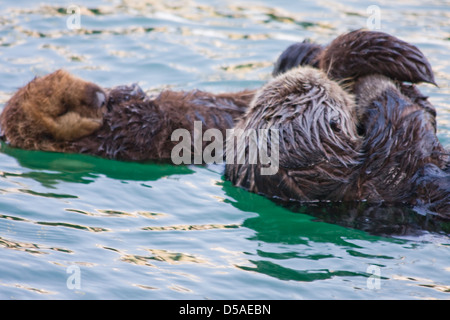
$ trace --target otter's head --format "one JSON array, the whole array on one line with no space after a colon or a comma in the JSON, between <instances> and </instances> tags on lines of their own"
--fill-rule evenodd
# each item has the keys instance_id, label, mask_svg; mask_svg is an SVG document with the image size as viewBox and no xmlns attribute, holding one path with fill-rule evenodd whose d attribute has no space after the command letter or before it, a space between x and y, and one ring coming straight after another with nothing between
<instances>
[{"instance_id":1,"label":"otter's head","mask_svg":"<svg viewBox=\"0 0 450 320\"><path fill-rule=\"evenodd\" d=\"M258 173L258 167L246 164L240 165L235 161L229 163L227 157L226 176L236 185L244 187L251 191L281 198L294 198L303 200L332 199L334 190L338 190L341 185L346 184L350 171L358 162L360 139L357 133L355 121L353 96L346 92L335 82L330 80L322 71L309 67L299 67L279 76L268 83L259 90L245 115L235 128L244 130L277 129L279 136L279 169L276 174L263 176Z\"/></svg>"},{"instance_id":2,"label":"otter's head","mask_svg":"<svg viewBox=\"0 0 450 320\"><path fill-rule=\"evenodd\" d=\"M299 67L277 77L262 88L256 95L251 107L249 114L254 113L246 120L250 122L258 119L259 125L266 127L273 127L280 128L283 139L280 143L280 148L287 147L287 151L296 153L296 159L304 158L305 162L311 164L315 158L322 160L329 161L333 159L342 160L354 154L342 151L348 148L353 149L353 145L359 138L356 132L354 99L352 95L343 90L338 83L330 80L322 71L309 67ZM291 161L288 157L286 161Z\"/></svg>"},{"instance_id":3,"label":"otter's head","mask_svg":"<svg viewBox=\"0 0 450 320\"><path fill-rule=\"evenodd\" d=\"M101 127L104 113L106 109L107 97L105 91L96 85L76 77L63 70L59 70L50 74L33 80L15 94L8 102L1 116L1 124L3 136L14 146L35 149L50 149L38 147L43 144L51 145L51 141L59 142L66 141L72 141L91 134Z\"/></svg>"}]
</instances>

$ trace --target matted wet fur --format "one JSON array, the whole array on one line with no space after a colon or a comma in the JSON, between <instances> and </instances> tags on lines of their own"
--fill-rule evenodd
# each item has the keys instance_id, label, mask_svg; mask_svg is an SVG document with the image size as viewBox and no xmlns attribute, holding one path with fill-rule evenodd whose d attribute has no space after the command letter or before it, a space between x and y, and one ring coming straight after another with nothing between
<instances>
[{"instance_id":1,"label":"matted wet fur","mask_svg":"<svg viewBox=\"0 0 450 320\"><path fill-rule=\"evenodd\" d=\"M340 194L332 195L349 182L350 173L358 162L358 151L361 144L354 121L354 99L336 83L328 79L324 73L309 66L292 70L276 78L258 91L245 117L236 125L235 129L278 129L280 137L279 146L279 171L274 175L263 176L259 174L261 166L248 164L238 165L236 160L226 165L226 175L234 184L265 195L306 200L340 200Z\"/></svg>"},{"instance_id":2,"label":"matted wet fur","mask_svg":"<svg viewBox=\"0 0 450 320\"><path fill-rule=\"evenodd\" d=\"M319 67L327 72L328 76L332 79L355 79L362 76L374 74L381 74L389 77L390 79L398 81L406 81L414 83L425 82L435 84L434 76L431 66L426 58L423 54L417 47L384 32L363 30L356 30L337 37L318 55Z\"/></svg>"},{"instance_id":3,"label":"matted wet fur","mask_svg":"<svg viewBox=\"0 0 450 320\"><path fill-rule=\"evenodd\" d=\"M76 77L63 70L59 70L51 74L35 79L19 90L7 103L0 117L2 136L11 146L26 149L61 152L84 153L112 159L127 160L170 160L172 148L179 142L171 140L171 133L180 127L193 133L194 121L201 121L203 131L212 128L220 129L224 134L226 129L233 127L236 119L240 117L247 108L253 94L250 90L236 93L213 94L195 90L190 92L164 91L153 97L147 97L137 85L129 86L121 86L111 89L103 89L96 85Z\"/></svg>"},{"instance_id":4,"label":"matted wet fur","mask_svg":"<svg viewBox=\"0 0 450 320\"><path fill-rule=\"evenodd\" d=\"M329 78L336 81L350 93L354 92L354 81L360 77L373 74L381 74L395 81L400 91L411 100L428 112L428 118L436 130L436 109L429 101L427 96L423 95L415 83L426 82L435 85L434 74L430 64L424 55L417 47L383 32L360 29L342 35L333 40L328 46L322 46L309 40L293 44L285 49L274 64L273 75L278 75L299 66L311 66L323 70ZM360 123L358 125L360 132L364 134L364 129ZM366 92L370 95L370 89ZM357 108L357 115L360 115Z\"/></svg>"},{"instance_id":5,"label":"matted wet fur","mask_svg":"<svg viewBox=\"0 0 450 320\"><path fill-rule=\"evenodd\" d=\"M315 61L323 71L308 66L295 68L278 77L258 91L246 115L237 125L237 129L249 129L272 128L279 129L279 170L274 176L259 175L261 165L226 163L226 177L236 185L278 199L307 201L360 201L398 203L420 206L422 210L450 219L450 176L448 152L442 147L436 136L436 113L433 107L414 85L404 84L400 81L423 81L434 82L432 71L426 59L418 49L395 38L378 32L356 31L340 37L334 41L323 51L314 50L315 58L302 56L302 61ZM387 56L396 57L395 48L404 53L399 62L387 58L383 68L365 63L357 54L357 50L363 50L362 58L371 56L371 62L381 62L383 53L379 44L388 45ZM346 91L329 77L339 81L351 81ZM392 79L377 73L392 75ZM332 53L336 53L336 59L331 59ZM347 51L341 43L347 43ZM308 43L307 52L312 52Z\"/></svg>"},{"instance_id":6,"label":"matted wet fur","mask_svg":"<svg viewBox=\"0 0 450 320\"><path fill-rule=\"evenodd\" d=\"M341 83L347 80L352 81L357 78L365 75L378 74L384 75L395 81L415 83L425 82L435 84L434 75L430 64L422 52L415 46L384 32L359 29L339 36L326 46L322 46L309 40L293 44L284 50L275 63L272 74L275 76L283 73L297 66L309 65L321 69L327 73L328 77Z\"/></svg>"},{"instance_id":7,"label":"matted wet fur","mask_svg":"<svg viewBox=\"0 0 450 320\"><path fill-rule=\"evenodd\" d=\"M319 61L318 57L324 49L322 46L312 42L309 40L304 40L303 42L290 45L280 56L275 63L274 68L272 74L274 77L283 73L297 66L302 65L309 65L314 67L319 68Z\"/></svg>"},{"instance_id":8,"label":"matted wet fur","mask_svg":"<svg viewBox=\"0 0 450 320\"><path fill-rule=\"evenodd\" d=\"M404 94L392 80L380 75L373 75L360 78L355 85L355 94L358 102L361 115L359 119L365 129L362 148L364 156L358 169L355 189L360 190L359 186L369 185L369 195L360 194L360 198L364 198L417 205L431 212L436 212L450 218L450 172L448 172L450 161L449 153L441 144L436 135L435 120L429 111Z\"/></svg>"}]
</instances>

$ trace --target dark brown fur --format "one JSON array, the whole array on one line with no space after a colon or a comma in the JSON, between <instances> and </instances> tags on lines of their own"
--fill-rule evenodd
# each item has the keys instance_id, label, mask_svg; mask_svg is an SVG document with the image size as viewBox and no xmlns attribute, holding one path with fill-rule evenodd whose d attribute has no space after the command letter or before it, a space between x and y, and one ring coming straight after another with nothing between
<instances>
[{"instance_id":1,"label":"dark brown fur","mask_svg":"<svg viewBox=\"0 0 450 320\"><path fill-rule=\"evenodd\" d=\"M430 63L418 48L387 33L360 29L342 35L333 40L328 46L322 46L309 41L305 41L291 45L283 51L274 66L273 75L279 75L295 67L309 65L323 70L332 79L340 82L351 81L362 76L374 74L384 75L395 81L416 83L425 82L435 84L434 75Z\"/></svg>"},{"instance_id":2,"label":"dark brown fur","mask_svg":"<svg viewBox=\"0 0 450 320\"><path fill-rule=\"evenodd\" d=\"M388 76L391 80L413 82L411 83L427 82L435 84L434 76L430 65L428 61L421 51L416 47L391 35L382 32L361 30L356 30L340 36L339 36L328 45L319 55L319 67L326 72L330 78L335 80L346 79L353 79L367 75L376 74L380 74Z\"/></svg>"},{"instance_id":3,"label":"dark brown fur","mask_svg":"<svg viewBox=\"0 0 450 320\"><path fill-rule=\"evenodd\" d=\"M436 111L416 87L404 84L399 81L435 82L429 64L418 49L391 36L374 32L357 31L338 38L319 55L319 65L323 71L306 67L300 67L278 77L259 91L244 118L237 124L237 128L246 129L275 128L280 132L279 170L275 175L267 176L259 174L261 165L227 163L225 176L235 184L270 197L305 201L345 201L366 200L370 202L389 202L416 205L450 219L450 174L446 172L449 162L448 154L436 138ZM351 93L345 92L330 77L338 81L351 80ZM376 64L383 61L383 46L387 46L386 61L380 69ZM383 76L377 73L390 75L395 81ZM404 54L401 58L394 49ZM397 57L400 61L394 61L391 57ZM358 102L354 108L352 100Z\"/></svg>"},{"instance_id":4,"label":"dark brown fur","mask_svg":"<svg viewBox=\"0 0 450 320\"><path fill-rule=\"evenodd\" d=\"M309 65L314 67L319 68L319 61L318 57L324 49L323 47L308 40L306 40L300 43L296 43L288 47L280 56L275 63L274 68L272 74L274 77L287 71L297 66L304 65Z\"/></svg>"},{"instance_id":5,"label":"dark brown fur","mask_svg":"<svg viewBox=\"0 0 450 320\"><path fill-rule=\"evenodd\" d=\"M305 201L324 200L342 200L342 191L350 182L351 176L359 162L359 153L362 143L356 128L353 98L336 83L328 79L324 73L310 67L293 69L270 82L259 91L244 118L236 125L236 129L248 130L270 128L279 130L279 170L275 175L260 175L261 164L237 164L236 159L226 164L226 175L234 184L267 196ZM331 122L336 123L333 128Z\"/></svg>"},{"instance_id":6,"label":"dark brown fur","mask_svg":"<svg viewBox=\"0 0 450 320\"><path fill-rule=\"evenodd\" d=\"M148 97L136 86L122 86L106 91L96 85L75 77L64 71L60 70L48 75L34 80L15 94L8 102L0 118L3 137L11 146L26 149L62 152L86 153L112 159L129 160L170 160L172 147L179 142L171 142L171 134L175 129L183 128L192 133L194 121L201 121L203 129L216 128L224 133L226 129L233 127L235 120L239 118L247 108L253 95L252 91L224 94L212 94L200 91L184 92L164 91L154 97ZM98 95L107 93L109 98L106 105L99 105ZM73 122L59 121L67 117Z\"/></svg>"},{"instance_id":7,"label":"dark brown fur","mask_svg":"<svg viewBox=\"0 0 450 320\"><path fill-rule=\"evenodd\" d=\"M355 176L356 182L355 188L360 192L359 197L363 199L383 200L393 202L401 202L425 206L431 211L444 214L450 219L450 176L444 171L450 159L447 152L440 143L435 134L435 122L429 111L404 94L400 88L387 78L375 75L361 78L355 84L355 92L361 114L360 120L365 128L362 148L363 158ZM370 185L369 189L365 195L359 186Z\"/></svg>"}]
</instances>

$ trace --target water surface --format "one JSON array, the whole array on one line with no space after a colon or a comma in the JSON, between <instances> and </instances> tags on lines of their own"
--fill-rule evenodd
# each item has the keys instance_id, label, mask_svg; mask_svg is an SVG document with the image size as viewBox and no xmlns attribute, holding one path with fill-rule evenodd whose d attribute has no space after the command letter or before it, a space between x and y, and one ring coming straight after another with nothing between
<instances>
[{"instance_id":1,"label":"water surface","mask_svg":"<svg viewBox=\"0 0 450 320\"><path fill-rule=\"evenodd\" d=\"M314 207L287 208L262 197L234 187L223 179L221 166L199 167L180 167L168 165L111 161L88 156L17 150L2 144L0 157L0 298L5 299L448 299L450 291L450 237L430 230L423 233L411 232L401 224L394 234L374 234L366 224L345 225L323 220L337 209L332 206L319 215ZM380 28L418 46L428 57L433 67L439 87L420 86L438 110L438 136L444 144L450 144L450 69L448 54L450 47L450 9L448 1L398 1L395 5L385 1L319 1L315 3L296 1L99 1L75 1L81 12L81 29L70 30L67 25L69 1L42 2L19 0L0 3L0 62L1 70L0 102L2 106L15 91L34 77L62 68L105 87L136 82L147 91L201 89L216 92L236 91L260 86L270 79L273 63L284 48L293 43L308 38L324 44L343 32L367 26L369 5L377 5L380 10ZM405 208L404 215L412 212Z\"/></svg>"}]
</instances>

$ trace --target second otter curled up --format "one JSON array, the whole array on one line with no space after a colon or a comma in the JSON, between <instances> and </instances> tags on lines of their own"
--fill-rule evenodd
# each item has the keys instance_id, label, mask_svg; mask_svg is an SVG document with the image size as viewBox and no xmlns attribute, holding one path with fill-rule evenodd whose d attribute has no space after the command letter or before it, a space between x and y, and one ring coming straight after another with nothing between
<instances>
[{"instance_id":1,"label":"second otter curled up","mask_svg":"<svg viewBox=\"0 0 450 320\"><path fill-rule=\"evenodd\" d=\"M435 110L415 86L407 85L399 81L423 81L434 82L429 64L418 49L391 36L381 35L386 41L386 52L400 48L407 51L392 69L385 65L376 74L374 66L367 67L362 58L352 54L346 54L343 48L364 50L375 61L382 52L364 47L368 38L380 36L380 33L357 31L339 37L323 50L306 42L306 49L316 57L302 57L301 61L316 66L324 66L324 71L308 66L300 66L280 75L258 91L243 119L235 126L239 130L274 128L279 129L279 171L274 175L259 175L261 164L246 164L226 163L226 177L236 185L266 196L280 199L306 201L359 201L400 203L424 207L426 211L450 219L450 187L449 156L436 137ZM284 66L296 66L294 61L276 64L282 74ZM342 89L335 81L345 80L349 92ZM350 64L359 72L345 69ZM386 77L392 70L394 80ZM417 62L415 57L421 57L424 62ZM400 73L404 67L407 72ZM293 57L285 55L288 60ZM415 73L414 66L419 70ZM411 62L408 57L414 57Z\"/></svg>"}]
</instances>

